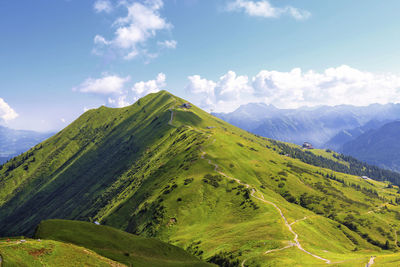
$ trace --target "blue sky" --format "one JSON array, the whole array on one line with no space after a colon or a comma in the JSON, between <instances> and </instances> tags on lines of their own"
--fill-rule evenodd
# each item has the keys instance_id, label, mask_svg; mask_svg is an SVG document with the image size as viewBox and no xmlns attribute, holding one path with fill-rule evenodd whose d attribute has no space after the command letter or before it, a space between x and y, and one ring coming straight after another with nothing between
<instances>
[{"instance_id":1,"label":"blue sky","mask_svg":"<svg viewBox=\"0 0 400 267\"><path fill-rule=\"evenodd\" d=\"M105 105L113 107L128 105L147 93L165 89L199 105L207 110L230 111L242 104L255 101L285 107L346 104L363 105L374 103L400 102L400 49L399 18L400 2L396 0L379 1L373 0L295 0L185 0L118 1L114 0L85 1L81 0L6 0L0 3L0 124L13 128L46 131L61 129L89 108Z\"/></svg>"}]
</instances>

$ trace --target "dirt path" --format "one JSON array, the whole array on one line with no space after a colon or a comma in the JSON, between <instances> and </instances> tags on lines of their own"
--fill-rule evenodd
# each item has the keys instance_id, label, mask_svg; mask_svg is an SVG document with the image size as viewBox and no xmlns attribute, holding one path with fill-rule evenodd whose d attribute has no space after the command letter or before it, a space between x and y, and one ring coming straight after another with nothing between
<instances>
[{"instance_id":1,"label":"dirt path","mask_svg":"<svg viewBox=\"0 0 400 267\"><path fill-rule=\"evenodd\" d=\"M369 267L373 265L374 263L374 261L375 257L373 256L372 255L369 261L366 265L366 267Z\"/></svg>"},{"instance_id":2,"label":"dirt path","mask_svg":"<svg viewBox=\"0 0 400 267\"><path fill-rule=\"evenodd\" d=\"M304 249L301 245L298 240L298 234L292 229L291 224L289 224L281 209L274 203L270 201L264 199L264 198L263 194L259 193L261 196L261 198L255 195L258 192L248 184L244 183L240 180L236 178L228 176L228 175L223 172L218 170L219 168L218 164L214 163L210 160L207 160L209 164L214 166L214 171L227 178L228 179L233 180L247 188L251 188L251 196L263 202L273 206L279 213L289 231L294 235L294 240L293 238L294 243L292 242L287 246L283 248L271 250L266 251L264 254L270 253L276 251L286 249L291 247L294 246L298 247L300 250L316 258L326 262L328 264L332 263L331 262L331 261L322 257L316 255ZM201 159L205 159L206 152L202 151ZM246 260L244 260L241 265L244 267Z\"/></svg>"},{"instance_id":3,"label":"dirt path","mask_svg":"<svg viewBox=\"0 0 400 267\"><path fill-rule=\"evenodd\" d=\"M297 247L302 251L316 258L324 261L328 264L329 264L332 262L329 260L314 254L308 251L303 248L298 240L298 234L292 229L291 224L289 224L286 218L280 208L274 203L264 199L263 194L261 199L253 194L257 193L255 189L252 189L252 193L251 196L261 201L269 204L274 206L275 208L280 214L285 223L286 226L291 233L295 236L294 238L294 242L296 243L292 244ZM290 246L285 247L288 248L292 246Z\"/></svg>"},{"instance_id":4,"label":"dirt path","mask_svg":"<svg viewBox=\"0 0 400 267\"><path fill-rule=\"evenodd\" d=\"M291 242L290 243L289 245L282 248L269 250L263 253L266 254L273 252L282 250L295 246L295 244Z\"/></svg>"}]
</instances>

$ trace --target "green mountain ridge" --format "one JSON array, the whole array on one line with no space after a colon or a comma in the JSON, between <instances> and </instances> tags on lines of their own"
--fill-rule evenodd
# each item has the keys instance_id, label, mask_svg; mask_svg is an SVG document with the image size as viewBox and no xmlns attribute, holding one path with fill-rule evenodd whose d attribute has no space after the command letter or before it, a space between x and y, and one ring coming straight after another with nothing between
<instances>
[{"instance_id":1,"label":"green mountain ridge","mask_svg":"<svg viewBox=\"0 0 400 267\"><path fill-rule=\"evenodd\" d=\"M35 227L41 220L55 218L94 221L143 236L154 237L180 247L200 258L222 265L223 262L245 266L270 266L295 264L305 266L331 264L343 266L364 266L372 255L377 256L374 263L394 264L400 260L397 235L400 230L400 197L396 186L303 163L301 159L286 154L280 142L258 137L214 117L194 106L188 109L180 106L186 101L164 91L144 97L131 106L119 109L101 108L88 111L61 132L2 166L0 172L0 236L32 234ZM347 167L346 158L336 158L334 153L318 150L309 152ZM299 149L295 145L287 146Z\"/></svg>"}]
</instances>

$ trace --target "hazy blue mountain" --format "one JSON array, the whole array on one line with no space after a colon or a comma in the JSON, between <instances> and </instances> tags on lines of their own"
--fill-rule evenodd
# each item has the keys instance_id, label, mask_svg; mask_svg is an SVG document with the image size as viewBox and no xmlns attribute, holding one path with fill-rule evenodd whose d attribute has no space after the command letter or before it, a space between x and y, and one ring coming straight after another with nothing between
<instances>
[{"instance_id":1,"label":"hazy blue mountain","mask_svg":"<svg viewBox=\"0 0 400 267\"><path fill-rule=\"evenodd\" d=\"M230 113L215 113L214 115L234 125L256 134L267 137L293 143L300 144L306 141L310 142L316 147L330 148L339 150L343 144L358 137L366 131L377 128L388 122L400 119L400 104L374 104L363 107L358 107L349 105L329 106L322 106L310 108L305 107L296 109L280 109L273 106L257 103L252 103L241 106L236 110Z\"/></svg>"},{"instance_id":2,"label":"hazy blue mountain","mask_svg":"<svg viewBox=\"0 0 400 267\"><path fill-rule=\"evenodd\" d=\"M263 120L267 118L271 118L279 115L283 111L272 105L267 105L263 103L249 103L251 104L242 105L234 111L230 113L218 113L212 114L236 126L241 125L239 127L247 130L251 130L257 128L261 123L262 125Z\"/></svg>"},{"instance_id":3,"label":"hazy blue mountain","mask_svg":"<svg viewBox=\"0 0 400 267\"><path fill-rule=\"evenodd\" d=\"M377 129L368 131L368 132L362 134L355 139L344 144L342 148L343 153L353 156L368 163L394 170L400 171L400 121L396 121L394 122L388 123Z\"/></svg>"},{"instance_id":4,"label":"hazy blue mountain","mask_svg":"<svg viewBox=\"0 0 400 267\"><path fill-rule=\"evenodd\" d=\"M11 129L0 125L0 164L17 155L27 150L33 146L39 143L52 135L51 133L41 133L33 131L23 130L17 130Z\"/></svg>"},{"instance_id":5,"label":"hazy blue mountain","mask_svg":"<svg viewBox=\"0 0 400 267\"><path fill-rule=\"evenodd\" d=\"M386 121L381 121L371 120L371 121L367 123L362 126L351 129L342 130L333 137L326 143L323 146L334 150L338 152L342 152L344 144L351 141L355 139L361 135L371 130L377 129L390 121L384 120Z\"/></svg>"}]
</instances>

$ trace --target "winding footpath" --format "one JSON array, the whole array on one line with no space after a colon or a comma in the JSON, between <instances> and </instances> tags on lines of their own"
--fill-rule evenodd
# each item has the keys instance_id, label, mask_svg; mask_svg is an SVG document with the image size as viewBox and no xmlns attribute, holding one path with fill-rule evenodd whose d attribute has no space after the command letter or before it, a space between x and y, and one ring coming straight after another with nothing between
<instances>
[{"instance_id":1,"label":"winding footpath","mask_svg":"<svg viewBox=\"0 0 400 267\"><path fill-rule=\"evenodd\" d=\"M270 201L264 199L263 194L259 193L261 196L261 198L255 195L258 192L248 184L244 183L240 180L236 178L228 176L228 175L221 171L220 172L218 164L214 163L209 159L207 164L213 165L216 172L228 179L236 181L237 183L246 187L247 188L251 189L251 196L263 202L273 206L279 213L289 231L294 235L294 242L290 242L288 246L282 248L270 250L263 253L266 254L277 251L286 249L295 246L302 251L320 260L325 261L326 264L330 264L332 262L329 260L314 254L304 249L301 245L298 239L298 234L293 230L291 226L294 223L289 224L281 209L274 203ZM205 159L206 152L202 150L201 159ZM244 267L247 259L242 262L241 266ZM306 218L300 219L302 220L307 219ZM215 139L212 141L215 142Z\"/></svg>"},{"instance_id":2,"label":"winding footpath","mask_svg":"<svg viewBox=\"0 0 400 267\"><path fill-rule=\"evenodd\" d=\"M373 256L372 255L369 261L366 265L366 267L369 267L373 265L374 263L374 261L375 257Z\"/></svg>"}]
</instances>

